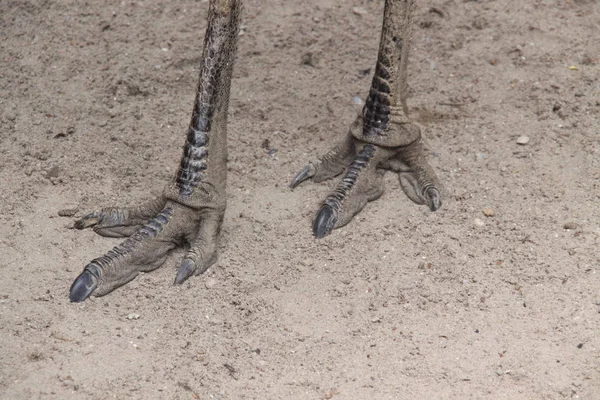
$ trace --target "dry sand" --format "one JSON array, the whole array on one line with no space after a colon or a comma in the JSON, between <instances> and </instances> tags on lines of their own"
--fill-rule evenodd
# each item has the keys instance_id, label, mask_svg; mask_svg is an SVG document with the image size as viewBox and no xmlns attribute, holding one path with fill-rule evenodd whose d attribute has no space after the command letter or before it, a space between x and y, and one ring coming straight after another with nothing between
<instances>
[{"instance_id":1,"label":"dry sand","mask_svg":"<svg viewBox=\"0 0 600 400\"><path fill-rule=\"evenodd\" d=\"M108 296L73 305L67 299L69 286L85 264L119 242L68 228L73 218L58 217L58 210L76 209L76 216L108 205L133 205L157 195L176 169L191 110L206 19L207 1L1 1L0 10L0 399L561 399L600 399L600 2L591 0L419 1L410 69L411 117L423 125L431 162L448 191L443 208L434 214L406 199L395 177L387 175L385 196L368 206L349 225L322 240L312 239L310 227L313 215L336 182L308 183L291 192L286 186L296 171L329 148L335 136L346 131L356 112L353 97L365 97L376 55L383 1L247 1L230 107L228 208L223 228L219 262L204 275L176 288L171 284L183 251L175 252L162 269L144 275Z\"/></svg>"}]
</instances>

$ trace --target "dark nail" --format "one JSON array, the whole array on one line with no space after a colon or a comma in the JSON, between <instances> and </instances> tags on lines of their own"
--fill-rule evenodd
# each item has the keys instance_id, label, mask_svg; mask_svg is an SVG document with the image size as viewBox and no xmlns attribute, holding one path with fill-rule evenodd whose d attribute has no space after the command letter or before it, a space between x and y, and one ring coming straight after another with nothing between
<instances>
[{"instance_id":1,"label":"dark nail","mask_svg":"<svg viewBox=\"0 0 600 400\"><path fill-rule=\"evenodd\" d=\"M442 203L441 201L441 197L437 189L433 188L429 188L427 191L428 203L428 205L431 211L435 211L439 209L441 207Z\"/></svg>"},{"instance_id":2,"label":"dark nail","mask_svg":"<svg viewBox=\"0 0 600 400\"><path fill-rule=\"evenodd\" d=\"M290 188L293 189L299 185L301 183L307 179L313 176L314 176L314 167L310 164L306 166L295 176L290 184Z\"/></svg>"},{"instance_id":3,"label":"dark nail","mask_svg":"<svg viewBox=\"0 0 600 400\"><path fill-rule=\"evenodd\" d=\"M313 235L317 238L322 238L328 234L332 231L337 220L337 216L335 211L330 205L324 204L319 211L314 221L313 226Z\"/></svg>"},{"instance_id":4,"label":"dark nail","mask_svg":"<svg viewBox=\"0 0 600 400\"><path fill-rule=\"evenodd\" d=\"M193 275L197 268L196 263L190 259L185 258L179 268L175 279L174 284L181 284L186 281L189 277Z\"/></svg>"},{"instance_id":5,"label":"dark nail","mask_svg":"<svg viewBox=\"0 0 600 400\"><path fill-rule=\"evenodd\" d=\"M70 291L69 298L71 302L81 302L87 299L97 287L97 277L93 274L86 268L76 279L71 286Z\"/></svg>"}]
</instances>

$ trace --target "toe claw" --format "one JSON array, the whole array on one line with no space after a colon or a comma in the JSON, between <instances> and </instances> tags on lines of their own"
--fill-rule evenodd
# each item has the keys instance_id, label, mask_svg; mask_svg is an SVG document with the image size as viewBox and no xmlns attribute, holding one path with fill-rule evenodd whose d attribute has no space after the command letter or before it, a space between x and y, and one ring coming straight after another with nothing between
<instances>
[{"instance_id":1,"label":"toe claw","mask_svg":"<svg viewBox=\"0 0 600 400\"><path fill-rule=\"evenodd\" d=\"M194 274L197 269L197 264L192 260L187 258L183 260L183 261L179 268L175 279L174 284L181 284Z\"/></svg>"},{"instance_id":2,"label":"toe claw","mask_svg":"<svg viewBox=\"0 0 600 400\"><path fill-rule=\"evenodd\" d=\"M97 225L100 221L101 220L97 217L96 213L91 213L75 221L74 225L75 229L81 230L90 227Z\"/></svg>"},{"instance_id":3,"label":"toe claw","mask_svg":"<svg viewBox=\"0 0 600 400\"><path fill-rule=\"evenodd\" d=\"M310 164L306 166L295 176L290 184L290 188L293 189L299 185L299 184L308 179L314 176L316 171L315 167L311 164Z\"/></svg>"},{"instance_id":4,"label":"toe claw","mask_svg":"<svg viewBox=\"0 0 600 400\"><path fill-rule=\"evenodd\" d=\"M70 291L69 298L71 302L81 302L88 298L97 287L97 283L98 279L91 271L86 268L76 279L71 286Z\"/></svg>"},{"instance_id":5,"label":"toe claw","mask_svg":"<svg viewBox=\"0 0 600 400\"><path fill-rule=\"evenodd\" d=\"M441 207L442 203L440 194L438 190L437 189L432 187L427 190L427 203L431 211L435 211L437 210Z\"/></svg>"},{"instance_id":6,"label":"toe claw","mask_svg":"<svg viewBox=\"0 0 600 400\"><path fill-rule=\"evenodd\" d=\"M337 221L337 213L330 205L324 204L319 211L314 221L313 226L313 235L317 238L322 238L328 234L332 231Z\"/></svg>"}]
</instances>

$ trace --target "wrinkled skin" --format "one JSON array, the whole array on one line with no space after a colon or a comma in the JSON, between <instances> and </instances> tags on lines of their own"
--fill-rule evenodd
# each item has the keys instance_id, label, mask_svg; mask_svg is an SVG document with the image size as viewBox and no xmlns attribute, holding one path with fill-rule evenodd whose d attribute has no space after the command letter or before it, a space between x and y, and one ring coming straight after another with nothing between
<instances>
[{"instance_id":1,"label":"wrinkled skin","mask_svg":"<svg viewBox=\"0 0 600 400\"><path fill-rule=\"evenodd\" d=\"M415 124L400 125L399 129L416 129L419 133L417 139L404 146L390 147L378 146L361 141L352 135L352 130L341 139L339 143L317 162L307 165L295 176L290 186L294 188L311 177L315 182L322 182L344 173L343 177L334 192L325 200L313 222L313 233L315 237L322 238L334 229L345 225L370 201L378 199L383 193L383 176L386 171L397 172L402 189L415 204L426 204L432 212L441 207L440 185L434 172L425 159L419 129ZM360 115L352 127L362 127L362 119Z\"/></svg>"},{"instance_id":2,"label":"wrinkled skin","mask_svg":"<svg viewBox=\"0 0 600 400\"><path fill-rule=\"evenodd\" d=\"M92 295L102 296L134 279L139 273L154 270L162 265L172 249L187 243L189 249L176 274L175 284L181 284L191 276L202 273L216 261L219 236L226 205L227 116L230 86L241 14L241 0L211 0L198 89L179 169L173 180L158 198L137 207L107 208L89 214L74 223L77 229L93 228L96 233L109 237L123 237L127 239L104 255L91 261L72 284L69 297L72 302L80 302ZM321 182L344 174L333 193L325 199L313 222L314 237L321 238L347 223L370 201L378 199L383 192L383 176L386 171L395 172L406 195L417 204L426 204L433 212L441 206L441 187L424 154L420 129L409 121L406 103L406 70L411 33L413 0L386 0L379 53L372 85L363 111L333 148L317 161L307 165L293 179L290 186L294 188L307 179Z\"/></svg>"}]
</instances>

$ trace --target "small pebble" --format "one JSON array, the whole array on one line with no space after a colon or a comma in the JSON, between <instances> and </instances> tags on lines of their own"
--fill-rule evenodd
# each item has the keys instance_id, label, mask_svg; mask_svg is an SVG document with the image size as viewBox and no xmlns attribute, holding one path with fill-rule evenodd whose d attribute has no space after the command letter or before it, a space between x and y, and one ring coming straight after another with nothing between
<instances>
[{"instance_id":1,"label":"small pebble","mask_svg":"<svg viewBox=\"0 0 600 400\"><path fill-rule=\"evenodd\" d=\"M49 178L57 178L59 175L59 171L60 171L58 166L54 166L46 171L46 177Z\"/></svg>"},{"instance_id":2,"label":"small pebble","mask_svg":"<svg viewBox=\"0 0 600 400\"><path fill-rule=\"evenodd\" d=\"M362 7L354 7L352 10L353 13L357 15L366 15L368 13L366 9Z\"/></svg>"},{"instance_id":3,"label":"small pebble","mask_svg":"<svg viewBox=\"0 0 600 400\"><path fill-rule=\"evenodd\" d=\"M205 282L205 287L208 289L212 288L218 283L216 279L214 278L208 278Z\"/></svg>"},{"instance_id":4,"label":"small pebble","mask_svg":"<svg viewBox=\"0 0 600 400\"><path fill-rule=\"evenodd\" d=\"M308 52L304 54L303 53L301 60L301 65L306 65L308 66L315 67L315 66L317 62L316 57L312 52Z\"/></svg>"},{"instance_id":5,"label":"small pebble","mask_svg":"<svg viewBox=\"0 0 600 400\"><path fill-rule=\"evenodd\" d=\"M495 214L494 210L490 208L486 208L481 212L487 217L493 217Z\"/></svg>"},{"instance_id":6,"label":"small pebble","mask_svg":"<svg viewBox=\"0 0 600 400\"><path fill-rule=\"evenodd\" d=\"M481 227L485 226L485 225L484 221L479 218L475 218L474 220L474 224L479 227Z\"/></svg>"},{"instance_id":7,"label":"small pebble","mask_svg":"<svg viewBox=\"0 0 600 400\"><path fill-rule=\"evenodd\" d=\"M140 318L140 314L134 313L130 313L132 314L128 314L126 318L130 320L136 320Z\"/></svg>"},{"instance_id":8,"label":"small pebble","mask_svg":"<svg viewBox=\"0 0 600 400\"><path fill-rule=\"evenodd\" d=\"M300 263L304 266L312 266L314 263L313 259L307 258L300 261Z\"/></svg>"},{"instance_id":9,"label":"small pebble","mask_svg":"<svg viewBox=\"0 0 600 400\"><path fill-rule=\"evenodd\" d=\"M78 209L63 209L58 211L58 215L62 217L73 217L78 211Z\"/></svg>"},{"instance_id":10,"label":"small pebble","mask_svg":"<svg viewBox=\"0 0 600 400\"><path fill-rule=\"evenodd\" d=\"M527 136L523 135L517 139L517 144L524 145L528 144L530 140L531 139Z\"/></svg>"},{"instance_id":11,"label":"small pebble","mask_svg":"<svg viewBox=\"0 0 600 400\"><path fill-rule=\"evenodd\" d=\"M359 71L359 75L360 77L364 77L370 74L371 72L371 68L366 68L364 69L360 69Z\"/></svg>"},{"instance_id":12,"label":"small pebble","mask_svg":"<svg viewBox=\"0 0 600 400\"><path fill-rule=\"evenodd\" d=\"M11 121L15 121L17 117L17 113L13 110L7 110L6 112L5 110L4 117L7 119Z\"/></svg>"},{"instance_id":13,"label":"small pebble","mask_svg":"<svg viewBox=\"0 0 600 400\"><path fill-rule=\"evenodd\" d=\"M361 97L357 95L356 95L352 97L352 101L354 104L361 105L363 104L363 101Z\"/></svg>"},{"instance_id":14,"label":"small pebble","mask_svg":"<svg viewBox=\"0 0 600 400\"><path fill-rule=\"evenodd\" d=\"M566 222L563 226L564 229L569 230L574 230L578 228L580 226L577 223L573 222Z\"/></svg>"}]
</instances>

